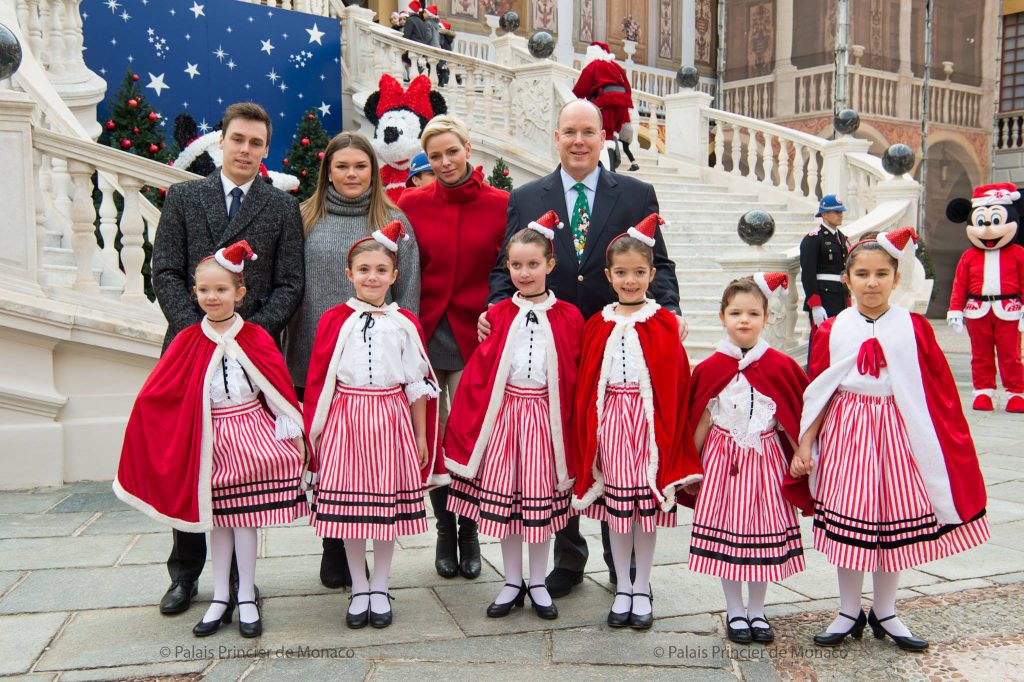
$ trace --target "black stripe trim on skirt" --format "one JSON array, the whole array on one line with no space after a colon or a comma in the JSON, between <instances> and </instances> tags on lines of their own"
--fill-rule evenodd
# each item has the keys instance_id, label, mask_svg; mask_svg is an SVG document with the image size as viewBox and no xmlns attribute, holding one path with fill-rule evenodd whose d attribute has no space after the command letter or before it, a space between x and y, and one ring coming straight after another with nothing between
<instances>
[{"instance_id":1,"label":"black stripe trim on skirt","mask_svg":"<svg viewBox=\"0 0 1024 682\"><path fill-rule=\"evenodd\" d=\"M826 523L816 518L813 527L822 529L826 534L827 538L843 544L869 549L894 549L923 542L936 540L948 533L980 519L985 515L986 511L983 509L970 520L961 524L936 525L936 530L928 533L920 533L911 537L893 541L870 541L857 539L836 533L830 529Z\"/></svg>"},{"instance_id":2,"label":"black stripe trim on skirt","mask_svg":"<svg viewBox=\"0 0 1024 682\"><path fill-rule=\"evenodd\" d=\"M288 500L284 500L254 505L249 505L237 507L221 508L213 508L213 515L225 516L289 508L301 504L304 500L306 496L302 496Z\"/></svg>"},{"instance_id":3,"label":"black stripe trim on skirt","mask_svg":"<svg viewBox=\"0 0 1024 682\"><path fill-rule=\"evenodd\" d=\"M772 533L756 534L743 534L702 524L694 523L692 528L698 528L713 532L729 535L736 537L748 537L752 538L771 537L776 537L800 532L799 526L786 527L784 531Z\"/></svg>"},{"instance_id":4,"label":"black stripe trim on skirt","mask_svg":"<svg viewBox=\"0 0 1024 682\"><path fill-rule=\"evenodd\" d=\"M690 554L717 560L730 564L755 566L762 565L780 565L803 554L803 548L793 548L782 555L770 557L736 557L700 548L690 547Z\"/></svg>"},{"instance_id":5,"label":"black stripe trim on skirt","mask_svg":"<svg viewBox=\"0 0 1024 682\"><path fill-rule=\"evenodd\" d=\"M707 541L711 543L737 548L763 549L772 548L781 548L794 541L800 541L801 537L798 531L795 535L788 535L782 540L775 542L740 542L722 539L694 531L691 534L691 541L698 539Z\"/></svg>"},{"instance_id":6,"label":"black stripe trim on skirt","mask_svg":"<svg viewBox=\"0 0 1024 682\"><path fill-rule=\"evenodd\" d=\"M390 497L400 495L413 495L422 496L426 490L422 486L412 490L397 490L393 493L378 493L366 491L354 490L337 490L322 488L317 488L317 494L321 496L326 494L333 495L357 495L369 497Z\"/></svg>"},{"instance_id":7,"label":"black stripe trim on skirt","mask_svg":"<svg viewBox=\"0 0 1024 682\"><path fill-rule=\"evenodd\" d=\"M317 511L316 516L317 521L340 523L361 524L359 523L382 525L393 525L399 521L414 521L422 518L426 518L426 513L424 509L423 511L407 513L397 513L393 515L383 516L358 515L348 514L327 514Z\"/></svg>"},{"instance_id":8,"label":"black stripe trim on skirt","mask_svg":"<svg viewBox=\"0 0 1024 682\"><path fill-rule=\"evenodd\" d=\"M520 513L514 513L508 516L495 514L490 512L480 511L480 518L504 524L507 524L513 521L518 521L525 527L543 527L551 524L553 520L568 513L568 508L564 508L553 512L549 517L538 519L524 519Z\"/></svg>"},{"instance_id":9,"label":"black stripe trim on skirt","mask_svg":"<svg viewBox=\"0 0 1024 682\"><path fill-rule=\"evenodd\" d=\"M300 480L300 476L296 476L285 479L265 479L248 483L239 483L231 485L213 487L212 489L214 492L255 485L262 485L272 483L293 484L297 486Z\"/></svg>"},{"instance_id":10,"label":"black stripe trim on skirt","mask_svg":"<svg viewBox=\"0 0 1024 682\"><path fill-rule=\"evenodd\" d=\"M632 508L622 510L609 507L602 499L598 498L594 503L596 505L604 506L606 513L619 518L631 518L635 513L642 517L651 517L656 515L659 510L656 504L653 507L647 508L642 507L638 504Z\"/></svg>"},{"instance_id":11,"label":"black stripe trim on skirt","mask_svg":"<svg viewBox=\"0 0 1024 682\"><path fill-rule=\"evenodd\" d=\"M224 495L218 495L214 494L212 498L213 502L256 496L268 495L298 491L299 486L299 482L297 478L292 484L284 487L228 494Z\"/></svg>"}]
</instances>

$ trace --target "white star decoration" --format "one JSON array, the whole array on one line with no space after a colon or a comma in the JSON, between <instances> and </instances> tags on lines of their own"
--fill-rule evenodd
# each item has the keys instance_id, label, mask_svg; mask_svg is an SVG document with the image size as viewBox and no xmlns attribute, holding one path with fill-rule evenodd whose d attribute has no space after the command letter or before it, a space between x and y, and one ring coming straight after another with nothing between
<instances>
[{"instance_id":1,"label":"white star decoration","mask_svg":"<svg viewBox=\"0 0 1024 682\"><path fill-rule=\"evenodd\" d=\"M201 16L205 16L204 9L205 5L200 5L194 0L193 5L189 10L193 12L195 16L195 19L197 19Z\"/></svg>"},{"instance_id":2,"label":"white star decoration","mask_svg":"<svg viewBox=\"0 0 1024 682\"><path fill-rule=\"evenodd\" d=\"M270 73L267 74L268 79L270 79L272 83L276 84L276 80L281 77L274 71L276 70L272 69Z\"/></svg>"},{"instance_id":3,"label":"white star decoration","mask_svg":"<svg viewBox=\"0 0 1024 682\"><path fill-rule=\"evenodd\" d=\"M218 46L218 49L212 53L218 58L220 62L223 62L224 57L228 56L229 53L225 52L222 48L222 46Z\"/></svg>"},{"instance_id":4,"label":"white star decoration","mask_svg":"<svg viewBox=\"0 0 1024 682\"><path fill-rule=\"evenodd\" d=\"M105 4L111 11L113 15L119 6L120 8L120 3L117 2L117 0L106 0Z\"/></svg>"},{"instance_id":5,"label":"white star decoration","mask_svg":"<svg viewBox=\"0 0 1024 682\"><path fill-rule=\"evenodd\" d=\"M121 18L126 22L130 20L132 16L128 14L126 10L124 10L120 15Z\"/></svg>"},{"instance_id":6,"label":"white star decoration","mask_svg":"<svg viewBox=\"0 0 1024 682\"><path fill-rule=\"evenodd\" d=\"M306 31L309 35L309 43L315 42L322 46L321 38L326 34L323 32L319 31L318 27L315 22L312 29L306 29Z\"/></svg>"},{"instance_id":7,"label":"white star decoration","mask_svg":"<svg viewBox=\"0 0 1024 682\"><path fill-rule=\"evenodd\" d=\"M205 117L197 127L201 133L205 134L209 132L212 127L206 123Z\"/></svg>"},{"instance_id":8,"label":"white star decoration","mask_svg":"<svg viewBox=\"0 0 1024 682\"><path fill-rule=\"evenodd\" d=\"M227 65L230 71L235 69L237 65L233 60L229 59Z\"/></svg>"},{"instance_id":9,"label":"white star decoration","mask_svg":"<svg viewBox=\"0 0 1024 682\"><path fill-rule=\"evenodd\" d=\"M321 113L321 116L326 116L330 114L330 105L323 101L322 100L321 106L317 107Z\"/></svg>"},{"instance_id":10,"label":"white star decoration","mask_svg":"<svg viewBox=\"0 0 1024 682\"><path fill-rule=\"evenodd\" d=\"M271 51L276 48L270 43L272 42L268 39L266 40L261 40L262 47L261 45L260 51L265 51L269 55L271 55Z\"/></svg>"},{"instance_id":11,"label":"white star decoration","mask_svg":"<svg viewBox=\"0 0 1024 682\"><path fill-rule=\"evenodd\" d=\"M190 75L190 80L195 78L196 76L200 75L197 64L192 64L187 62L187 68L183 71Z\"/></svg>"},{"instance_id":12,"label":"white star decoration","mask_svg":"<svg viewBox=\"0 0 1024 682\"><path fill-rule=\"evenodd\" d=\"M151 80L147 87L155 90L157 97L161 95L163 89L168 89L171 87L164 83L165 74L161 74L157 76L149 72L148 74Z\"/></svg>"}]
</instances>

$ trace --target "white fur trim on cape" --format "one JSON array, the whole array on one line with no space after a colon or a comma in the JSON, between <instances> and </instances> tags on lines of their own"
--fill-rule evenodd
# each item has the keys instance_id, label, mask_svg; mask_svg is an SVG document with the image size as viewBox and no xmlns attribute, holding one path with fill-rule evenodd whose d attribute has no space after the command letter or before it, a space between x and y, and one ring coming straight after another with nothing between
<instances>
[{"instance_id":1,"label":"white fur trim on cape","mask_svg":"<svg viewBox=\"0 0 1024 682\"><path fill-rule=\"evenodd\" d=\"M908 310L894 305L873 325L875 335L882 347L887 363L894 399L903 419L913 455L938 522L943 525L962 523L953 501L951 486L935 424L927 405L912 318ZM830 366L805 389L800 431L801 439L815 419L824 412L843 379L855 365L861 344L869 338L872 326L865 323L856 308L848 308L837 315L829 336ZM811 474L811 492L816 493L818 453L816 447L812 458L816 461Z\"/></svg>"},{"instance_id":2,"label":"white fur trim on cape","mask_svg":"<svg viewBox=\"0 0 1024 682\"><path fill-rule=\"evenodd\" d=\"M716 351L739 361L738 369L741 371L761 358L771 346L763 339L759 339L757 343L744 355L742 350L726 337L717 344Z\"/></svg>"}]
</instances>

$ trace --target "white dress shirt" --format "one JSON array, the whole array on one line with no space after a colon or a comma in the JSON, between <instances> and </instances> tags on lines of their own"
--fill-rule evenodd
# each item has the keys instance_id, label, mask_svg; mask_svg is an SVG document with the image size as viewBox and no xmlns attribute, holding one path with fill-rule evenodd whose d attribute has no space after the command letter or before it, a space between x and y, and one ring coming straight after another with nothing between
<instances>
[{"instance_id":1,"label":"white dress shirt","mask_svg":"<svg viewBox=\"0 0 1024 682\"><path fill-rule=\"evenodd\" d=\"M560 169L560 173L563 187L565 191L564 199L566 203L567 215L571 224L574 208L577 200L578 194L574 187L577 181L572 178L564 169ZM581 181L585 187L584 192L587 198L591 217L593 214L596 195L596 189L601 169L600 165Z\"/></svg>"},{"instance_id":2,"label":"white dress shirt","mask_svg":"<svg viewBox=\"0 0 1024 682\"><path fill-rule=\"evenodd\" d=\"M358 311L354 314L359 316L343 347L337 371L337 379L346 386L386 388L403 385L410 404L423 395L436 395L436 387L429 381L430 371L427 361L420 355L416 343L398 323L387 314L377 314Z\"/></svg>"},{"instance_id":3,"label":"white dress shirt","mask_svg":"<svg viewBox=\"0 0 1024 682\"><path fill-rule=\"evenodd\" d=\"M233 198L231 192L236 186L233 182L225 176L222 169L220 176L225 199L225 206L227 211L230 212L230 206ZM241 200L243 202L256 178L254 178L244 184L239 186L243 193Z\"/></svg>"}]
</instances>

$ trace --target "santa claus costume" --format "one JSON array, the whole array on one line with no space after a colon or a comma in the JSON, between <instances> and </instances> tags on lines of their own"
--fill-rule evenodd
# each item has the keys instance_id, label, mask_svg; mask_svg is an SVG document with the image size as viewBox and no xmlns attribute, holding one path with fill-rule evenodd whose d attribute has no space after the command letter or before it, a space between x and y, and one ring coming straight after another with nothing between
<instances>
[{"instance_id":1,"label":"santa claus costume","mask_svg":"<svg viewBox=\"0 0 1024 682\"><path fill-rule=\"evenodd\" d=\"M305 458L293 440L301 437L302 414L281 355L268 332L234 314L229 328L218 333L209 317L177 334L139 393L127 425L122 453L113 488L119 498L154 519L185 532L212 530L215 585L214 615L197 625L196 635L213 634L220 622L230 623L233 605L228 602L228 573L233 549L238 556L239 604L252 603L250 617L242 619L247 637L258 624L252 584L255 569L256 527L288 523L309 512L301 482ZM240 275L246 258L256 258L245 241L221 249L212 257L221 268Z\"/></svg>"},{"instance_id":2,"label":"santa claus costume","mask_svg":"<svg viewBox=\"0 0 1024 682\"><path fill-rule=\"evenodd\" d=\"M977 187L969 204L965 199L954 199L947 208L947 215L952 222L967 222L967 235L974 246L963 253L956 269L947 317L951 327L959 333L965 325L970 338L972 377L975 398L973 409L985 411L993 410L996 385L997 356L999 373L1008 396L1006 412L1024 413L1024 364L1021 357L1021 333L1024 328L1024 247L1012 242L1020 229L1021 194L1011 182Z\"/></svg>"},{"instance_id":3,"label":"santa claus costume","mask_svg":"<svg viewBox=\"0 0 1024 682\"><path fill-rule=\"evenodd\" d=\"M596 42L591 43L586 52L586 64L573 88L573 93L577 98L591 100L602 112L602 125L606 140L614 140L624 124L629 122L629 111L633 106L631 85L624 69L615 61L615 57L606 43Z\"/></svg>"},{"instance_id":4,"label":"santa claus costume","mask_svg":"<svg viewBox=\"0 0 1024 682\"><path fill-rule=\"evenodd\" d=\"M421 329L414 315L394 304L371 303L359 298L360 286L355 280L357 296L325 312L318 325L307 374L305 421L307 437L313 449L310 470L317 473L311 522L318 536L345 539L346 553L353 578L353 596L382 595L381 604L387 604L387 578L396 537L424 532L428 529L423 495L431 480L436 449L436 380L426 355ZM429 400L426 431L428 461L421 467L410 406L425 397ZM374 239L396 254L405 232L401 221L395 221L352 246L349 258L350 272L354 262L351 254L365 241ZM364 571L365 543L369 539L375 541L372 591L366 590ZM367 623L365 600L356 605L348 620L350 627L364 627ZM387 615L386 622L369 620L377 628L390 624L390 607L374 609L371 616Z\"/></svg>"},{"instance_id":5,"label":"santa claus costume","mask_svg":"<svg viewBox=\"0 0 1024 682\"><path fill-rule=\"evenodd\" d=\"M818 330L810 362L811 384L806 388L800 430L802 447L807 433L821 423L812 447L813 462L809 482L814 512L814 544L840 572L841 614L826 633L815 638L817 644L831 647L869 622L878 638L890 633L902 648L919 650L928 644L911 636L899 620L884 626L879 623L894 618L898 572L963 551L984 542L990 536L985 511L986 493L976 454L951 371L926 318L892 304L873 320L854 306L825 321ZM912 228L903 228L853 246L847 272L854 271L858 251L882 248L897 260L913 254L917 237ZM874 606L868 619L860 609L860 585L865 571L874 573Z\"/></svg>"},{"instance_id":6,"label":"santa claus costume","mask_svg":"<svg viewBox=\"0 0 1024 682\"><path fill-rule=\"evenodd\" d=\"M488 309L487 316L493 330L468 361L448 419L444 441L445 465L454 478L449 489L448 510L477 522L479 532L502 540L503 555L510 554L514 565L506 573L506 585L521 592L522 542L530 544L531 582L542 588L551 536L564 528L571 515L572 461L571 414L583 321L577 307L559 300L540 283L541 291L525 297L521 291ZM550 251L555 227L561 226L556 212L550 211L526 228L546 237ZM507 609L489 609L489 615L507 615ZM509 244L518 243L515 234Z\"/></svg>"},{"instance_id":7,"label":"santa claus costume","mask_svg":"<svg viewBox=\"0 0 1024 682\"><path fill-rule=\"evenodd\" d=\"M750 348L742 348L728 337L718 344L716 352L697 366L692 376L689 421L699 440L706 434L701 453L704 477L694 510L689 561L689 570L721 577L726 594L730 640L768 643L774 638L763 611L767 582L783 580L804 569L804 556L796 510L782 495L782 484L787 474L800 419L803 392L808 382L804 372L790 356L774 350L761 338ZM767 302L777 290L785 291L789 280L786 273L759 273L746 286L760 286ZM749 582L750 605L743 607L742 583Z\"/></svg>"},{"instance_id":8,"label":"santa claus costume","mask_svg":"<svg viewBox=\"0 0 1024 682\"><path fill-rule=\"evenodd\" d=\"M618 579L617 595L631 598L609 613L609 624L615 627L630 626L639 629L650 627L651 613L633 597L649 598L649 580L656 528L676 526L676 490L701 481L703 476L687 419L691 368L680 340L677 317L650 298L640 304L623 302L620 292L620 302L609 304L585 324L575 400L576 474L573 505L591 518L608 523ZM609 254L619 240L632 239L652 263L655 228L665 222L654 213L611 242ZM627 593L622 586L629 585L629 547L636 547L636 581ZM625 566L618 563L625 541ZM608 263L609 270L614 267L613 256Z\"/></svg>"}]
</instances>

